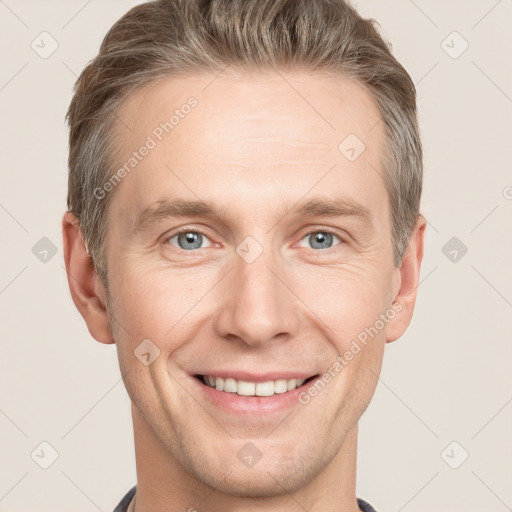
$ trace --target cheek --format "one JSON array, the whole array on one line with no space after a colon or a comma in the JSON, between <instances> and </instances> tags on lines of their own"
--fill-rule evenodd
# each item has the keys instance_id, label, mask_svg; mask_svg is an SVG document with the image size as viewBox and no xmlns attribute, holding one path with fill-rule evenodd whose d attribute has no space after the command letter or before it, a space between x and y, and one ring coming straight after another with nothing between
<instances>
[{"instance_id":1,"label":"cheek","mask_svg":"<svg viewBox=\"0 0 512 512\"><path fill-rule=\"evenodd\" d=\"M130 337L141 336L161 339L170 333L175 327L199 301L205 292L204 286L200 286L201 280L191 272L181 274L171 269L140 271L136 268L132 267L121 271L123 278L118 282L116 300L117 313L129 327Z\"/></svg>"},{"instance_id":2,"label":"cheek","mask_svg":"<svg viewBox=\"0 0 512 512\"><path fill-rule=\"evenodd\" d=\"M382 269L362 264L346 266L341 269L324 268L321 273L317 272L316 279L301 287L299 293L314 315L310 316L315 325L315 330L320 330L332 348L329 358L330 374L334 375L335 384L331 389L333 396L331 402L340 414L343 407L356 407L356 414L360 413L359 408L364 408L373 395L381 368L386 336L386 323L381 319L381 315L386 312L390 275ZM340 401L336 397L344 397Z\"/></svg>"},{"instance_id":3,"label":"cheek","mask_svg":"<svg viewBox=\"0 0 512 512\"><path fill-rule=\"evenodd\" d=\"M317 318L316 325L322 325L328 339L332 340L339 352L346 349L347 345L361 333L373 327L379 319L379 315L385 312L388 306L387 299L389 294L390 280L389 274L369 265L357 265L353 264L338 268L324 268L318 269L307 279L296 280L297 288L297 293ZM377 326L379 331L384 331L380 321Z\"/></svg>"}]
</instances>

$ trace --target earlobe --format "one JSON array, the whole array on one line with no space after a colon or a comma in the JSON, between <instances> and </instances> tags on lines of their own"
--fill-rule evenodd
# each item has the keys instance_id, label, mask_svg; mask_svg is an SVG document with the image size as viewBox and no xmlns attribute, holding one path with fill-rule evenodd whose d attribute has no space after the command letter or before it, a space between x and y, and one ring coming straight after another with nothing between
<instances>
[{"instance_id":1,"label":"earlobe","mask_svg":"<svg viewBox=\"0 0 512 512\"><path fill-rule=\"evenodd\" d=\"M396 271L396 276L399 290L395 297L393 304L393 309L399 311L388 324L386 342L392 342L399 338L404 334L410 323L413 315L419 283L420 272L424 249L424 234L426 226L426 219L421 215L419 215L415 228L410 238L408 246L401 265Z\"/></svg>"},{"instance_id":2,"label":"earlobe","mask_svg":"<svg viewBox=\"0 0 512 512\"><path fill-rule=\"evenodd\" d=\"M64 255L68 283L73 301L86 323L90 333L98 342L109 344L115 342L111 330L109 317L106 307L106 294L102 283L94 267L92 259L86 247L80 231L78 219L70 212L66 212L63 217L62 228Z\"/></svg>"}]
</instances>

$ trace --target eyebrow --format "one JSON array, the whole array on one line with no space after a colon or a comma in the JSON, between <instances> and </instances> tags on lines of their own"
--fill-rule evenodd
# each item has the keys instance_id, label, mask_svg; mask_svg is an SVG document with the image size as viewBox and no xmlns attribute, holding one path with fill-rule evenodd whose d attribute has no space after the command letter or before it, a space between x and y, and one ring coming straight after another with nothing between
<instances>
[{"instance_id":1,"label":"eyebrow","mask_svg":"<svg viewBox=\"0 0 512 512\"><path fill-rule=\"evenodd\" d=\"M197 217L222 218L227 206L221 212L213 203L206 201L162 200L143 210L136 220L134 230L137 231L142 230L159 221L166 218ZM279 211L283 217L289 215L308 217L318 216L333 217L354 217L370 224L372 216L370 210L365 206L355 202L349 198L315 198L295 207L288 211L284 209Z\"/></svg>"}]
</instances>

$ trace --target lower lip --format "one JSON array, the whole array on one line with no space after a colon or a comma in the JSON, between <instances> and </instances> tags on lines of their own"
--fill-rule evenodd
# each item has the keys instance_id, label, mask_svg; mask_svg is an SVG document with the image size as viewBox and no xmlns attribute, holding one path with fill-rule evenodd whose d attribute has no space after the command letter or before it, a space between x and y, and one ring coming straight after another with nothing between
<instances>
[{"instance_id":1,"label":"lower lip","mask_svg":"<svg viewBox=\"0 0 512 512\"><path fill-rule=\"evenodd\" d=\"M280 412L300 403L298 399L299 395L304 392L315 383L319 376L305 383L301 386L293 390L265 397L255 396L244 396L229 392L219 391L214 388L203 383L196 377L190 376L194 386L198 387L200 393L204 393L207 398L215 405L228 412L237 414L272 413Z\"/></svg>"}]
</instances>

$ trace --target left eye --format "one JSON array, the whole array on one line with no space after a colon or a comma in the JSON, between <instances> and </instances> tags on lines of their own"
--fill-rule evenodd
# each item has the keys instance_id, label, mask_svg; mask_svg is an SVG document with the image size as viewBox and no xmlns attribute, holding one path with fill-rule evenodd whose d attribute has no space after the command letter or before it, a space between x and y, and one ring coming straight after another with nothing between
<instances>
[{"instance_id":1,"label":"left eye","mask_svg":"<svg viewBox=\"0 0 512 512\"><path fill-rule=\"evenodd\" d=\"M333 233L323 230L325 231L315 231L310 233L304 237L301 241L306 240L311 244L312 248L317 249L328 249L332 247L333 238L337 238L341 243L342 241L338 236Z\"/></svg>"}]
</instances>

